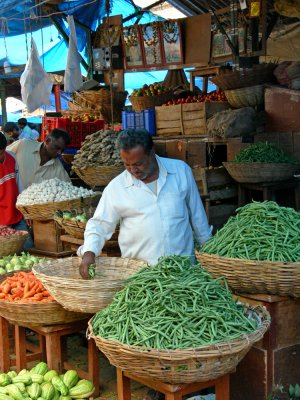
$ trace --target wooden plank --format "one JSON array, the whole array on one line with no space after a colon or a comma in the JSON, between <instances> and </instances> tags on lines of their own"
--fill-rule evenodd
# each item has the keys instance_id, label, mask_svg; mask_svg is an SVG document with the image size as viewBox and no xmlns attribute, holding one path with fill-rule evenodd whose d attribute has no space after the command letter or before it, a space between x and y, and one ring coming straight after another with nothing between
<instances>
[{"instance_id":1,"label":"wooden plank","mask_svg":"<svg viewBox=\"0 0 300 400\"><path fill-rule=\"evenodd\" d=\"M7 320L0 316L0 371L5 372L9 370L10 368L10 359L9 348L10 350L9 341L9 324Z\"/></svg>"}]
</instances>

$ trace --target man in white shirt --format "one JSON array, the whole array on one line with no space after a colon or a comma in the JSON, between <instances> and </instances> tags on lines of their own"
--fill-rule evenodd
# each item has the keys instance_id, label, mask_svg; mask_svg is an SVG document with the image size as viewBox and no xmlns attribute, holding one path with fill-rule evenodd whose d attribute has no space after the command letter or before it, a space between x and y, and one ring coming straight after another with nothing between
<instances>
[{"instance_id":1,"label":"man in white shirt","mask_svg":"<svg viewBox=\"0 0 300 400\"><path fill-rule=\"evenodd\" d=\"M158 157L155 153L151 136L144 130L129 129L121 132L118 141L121 156L126 170L111 181L104 191L94 215L87 223L84 238L84 244L78 250L78 255L82 256L80 272L84 278L88 278L88 267L95 262L95 257L100 254L106 240L111 237L117 224L120 224L119 244L122 256L143 259L149 263L154 265L160 256L171 255L194 255L194 237L198 243L205 243L211 235L211 228L208 224L207 219L191 169L184 161Z\"/></svg>"}]
</instances>

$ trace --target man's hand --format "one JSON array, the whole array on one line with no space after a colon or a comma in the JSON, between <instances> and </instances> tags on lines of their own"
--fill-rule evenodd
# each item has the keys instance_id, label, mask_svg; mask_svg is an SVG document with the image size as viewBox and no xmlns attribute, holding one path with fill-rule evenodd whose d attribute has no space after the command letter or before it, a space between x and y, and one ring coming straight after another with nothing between
<instances>
[{"instance_id":1,"label":"man's hand","mask_svg":"<svg viewBox=\"0 0 300 400\"><path fill-rule=\"evenodd\" d=\"M81 275L83 279L87 279L89 278L88 269L90 265L95 263L95 255L93 252L89 251L87 252L85 252L82 258L82 261L79 268L80 275Z\"/></svg>"}]
</instances>

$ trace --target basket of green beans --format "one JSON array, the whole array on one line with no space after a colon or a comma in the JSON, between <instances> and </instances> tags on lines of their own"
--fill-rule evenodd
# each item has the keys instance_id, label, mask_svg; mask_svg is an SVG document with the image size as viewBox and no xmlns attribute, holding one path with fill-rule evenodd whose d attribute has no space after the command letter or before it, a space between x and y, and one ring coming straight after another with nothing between
<instances>
[{"instance_id":1,"label":"basket of green beans","mask_svg":"<svg viewBox=\"0 0 300 400\"><path fill-rule=\"evenodd\" d=\"M161 258L155 266L145 267L128 279L125 287L115 295L110 305L95 315L89 322L89 337L94 339L97 346L108 358L112 365L139 376L175 384L205 381L217 378L233 370L254 343L262 338L270 324L270 316L264 307L252 308L235 301L223 278L213 279L210 274L198 264L194 264L190 257L171 256Z\"/></svg>"},{"instance_id":2,"label":"basket of green beans","mask_svg":"<svg viewBox=\"0 0 300 400\"><path fill-rule=\"evenodd\" d=\"M199 262L215 277L224 276L232 289L242 293L258 293L288 296L300 297L300 213L291 208L281 207L275 202L271 201L253 202L238 209L236 216L230 218L226 224L207 242L202 246L196 256Z\"/></svg>"},{"instance_id":3,"label":"basket of green beans","mask_svg":"<svg viewBox=\"0 0 300 400\"><path fill-rule=\"evenodd\" d=\"M226 169L233 179L240 183L251 183L274 182L291 179L296 172L300 171L300 166L297 161L286 154L280 149L273 144L269 143L260 142L251 145L243 149L238 153L237 153L233 162L224 162L223 164Z\"/></svg>"}]
</instances>

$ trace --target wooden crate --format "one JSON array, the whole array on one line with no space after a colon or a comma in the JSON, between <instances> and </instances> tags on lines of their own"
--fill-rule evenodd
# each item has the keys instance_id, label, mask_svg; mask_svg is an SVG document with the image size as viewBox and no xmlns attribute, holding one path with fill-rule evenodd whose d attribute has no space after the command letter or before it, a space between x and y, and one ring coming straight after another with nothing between
<instances>
[{"instance_id":1,"label":"wooden crate","mask_svg":"<svg viewBox=\"0 0 300 400\"><path fill-rule=\"evenodd\" d=\"M33 223L34 245L34 249L39 250L44 252L55 253L61 253L70 250L70 246L67 245L61 241L60 237L62 234L62 229L56 224L54 220L34 220Z\"/></svg>"},{"instance_id":2,"label":"wooden crate","mask_svg":"<svg viewBox=\"0 0 300 400\"><path fill-rule=\"evenodd\" d=\"M203 102L201 103L189 103L170 106L165 106L155 107L156 123L156 132L158 136L189 135L207 135L207 120L216 113L229 108L228 102Z\"/></svg>"},{"instance_id":3,"label":"wooden crate","mask_svg":"<svg viewBox=\"0 0 300 400\"><path fill-rule=\"evenodd\" d=\"M177 139L167 140L165 143L165 149L167 157L172 158L179 159L184 161L191 167L198 166L202 166L202 167L206 166L206 152L207 144L200 139L187 139L183 138L181 139Z\"/></svg>"},{"instance_id":4,"label":"wooden crate","mask_svg":"<svg viewBox=\"0 0 300 400\"><path fill-rule=\"evenodd\" d=\"M280 384L284 385L285 389L291 384L300 383L300 299L293 299L288 297L284 297L267 295L250 295L244 294L237 297L244 303L252 305L262 305L266 307L270 313L272 322L269 330L261 341L255 343L249 352L237 367L236 373L231 375L231 400L239 400L266 399L275 384Z\"/></svg>"}]
</instances>

